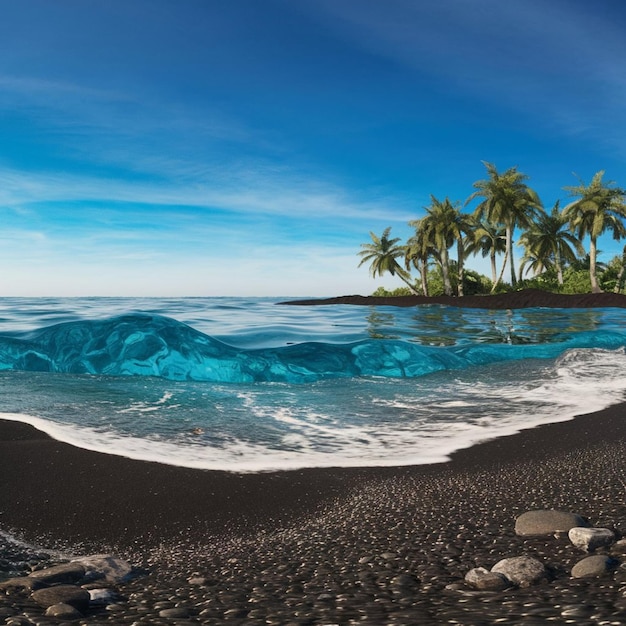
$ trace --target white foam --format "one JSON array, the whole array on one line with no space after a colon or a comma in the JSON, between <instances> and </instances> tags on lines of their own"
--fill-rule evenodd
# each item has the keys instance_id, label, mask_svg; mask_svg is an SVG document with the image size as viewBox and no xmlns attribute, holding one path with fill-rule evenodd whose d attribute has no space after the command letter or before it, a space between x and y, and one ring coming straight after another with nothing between
<instances>
[{"instance_id":1,"label":"white foam","mask_svg":"<svg viewBox=\"0 0 626 626\"><path fill-rule=\"evenodd\" d=\"M154 402L137 401L133 402L127 407L123 409L118 409L116 412L120 414L133 413L148 413L161 411L163 406L167 405L171 407L176 407L180 405L174 405L168 404L169 400L174 396L173 392L165 391L161 397Z\"/></svg>"},{"instance_id":2,"label":"white foam","mask_svg":"<svg viewBox=\"0 0 626 626\"><path fill-rule=\"evenodd\" d=\"M476 381L448 381L449 388L440 388L428 398L420 397L421 390L410 381L399 382L403 396L398 401L367 396L366 402L386 410L399 412L391 419L374 422L364 417L347 424L329 414L313 410L307 411L296 405L277 408L259 404L255 393L242 393L246 408L256 418L288 426L276 447L229 438L224 445L208 445L204 438L182 438L178 441L166 441L163 437L147 438L118 435L108 430L55 422L35 416L18 413L0 413L0 418L28 423L56 439L84 449L190 468L247 472L323 467L395 466L445 462L451 453L483 441L511 434L546 423L566 421L577 415L594 412L623 400L626 389L626 351L572 350L556 361L554 367L547 368L541 380L515 380L516 365L512 363L507 384L498 385ZM370 394L376 394L376 383L366 388Z\"/></svg>"}]
</instances>

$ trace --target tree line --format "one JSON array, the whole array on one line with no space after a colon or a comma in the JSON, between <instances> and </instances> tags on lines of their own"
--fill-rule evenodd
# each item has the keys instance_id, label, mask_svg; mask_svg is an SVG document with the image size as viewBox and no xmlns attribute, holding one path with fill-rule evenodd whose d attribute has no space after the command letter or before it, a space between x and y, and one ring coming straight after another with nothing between
<instances>
[{"instance_id":1,"label":"tree line","mask_svg":"<svg viewBox=\"0 0 626 626\"><path fill-rule=\"evenodd\" d=\"M412 294L433 295L433 282L446 295L463 296L470 286L473 293L485 293L531 286L542 287L559 291L584 291L601 292L609 286L616 292L620 292L626 265L626 249L606 266L598 262L598 237L609 232L617 242L626 237L626 191L613 182L604 180L604 171L597 172L588 185L579 177L579 185L564 187L570 201L562 209L558 200L548 212L544 207L538 195L527 183L529 177L512 167L501 173L492 163L484 162L488 177L472 184L474 190L464 203L463 208L477 199L479 202L473 212L463 212L460 201L452 201L447 197L441 201L432 194L423 218L408 222L415 232L406 243L390 236L391 227L386 228L380 237L370 231L371 241L361 245L359 266L369 262L371 275L375 277L388 273L401 279ZM490 280L464 268L468 256L479 254L490 259L491 271ZM524 248L518 275L514 256L513 235L521 232L517 243ZM504 282L504 272L507 266L510 272L510 283ZM412 278L412 269L418 271L419 283ZM579 279L582 271L588 276L587 284ZM524 280L524 275L529 273L532 278Z\"/></svg>"}]
</instances>

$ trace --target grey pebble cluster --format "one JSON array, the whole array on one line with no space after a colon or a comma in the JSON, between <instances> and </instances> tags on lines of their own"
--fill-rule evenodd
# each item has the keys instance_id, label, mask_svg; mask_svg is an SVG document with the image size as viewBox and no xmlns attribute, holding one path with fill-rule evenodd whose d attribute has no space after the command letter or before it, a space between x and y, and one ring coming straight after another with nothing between
<instances>
[{"instance_id":1,"label":"grey pebble cluster","mask_svg":"<svg viewBox=\"0 0 626 626\"><path fill-rule=\"evenodd\" d=\"M626 540L616 541L616 534L609 528L591 528L581 515L567 511L545 510L527 511L518 517L515 524L515 534L526 537L552 535L557 539L565 533L573 545L587 553L616 544L614 549L619 556L626 552ZM465 575L465 583L471 588L484 591L501 591L511 586L528 587L550 578L550 574L546 566L539 560L530 556L521 555L502 559L489 570L483 567L474 568ZM608 554L597 554L583 558L571 568L571 577L580 578L605 575L622 564L620 560ZM460 588L452 584L450 588Z\"/></svg>"},{"instance_id":2,"label":"grey pebble cluster","mask_svg":"<svg viewBox=\"0 0 626 626\"><path fill-rule=\"evenodd\" d=\"M138 568L142 575L98 586L113 593L105 603L81 605L80 616L47 615L28 587L0 593L0 622L12 626L39 626L63 624L185 625L190 624L259 626L447 624L469 626L495 624L515 625L572 624L583 626L626 626L626 491L622 482L626 445L618 444L574 453L540 463L525 462L473 471L401 472L366 481L352 492L304 519L246 533L225 529L223 536L208 536L201 542L183 537L152 549L123 550L117 553ZM524 521L539 525L538 516L573 515L575 523L567 528L551 527L549 533L519 532ZM468 573L481 568L508 582L499 589L480 589L465 580ZM539 563L540 575L532 574L532 582L514 579L502 560L523 559L515 564L528 573ZM605 566L578 576L575 571L589 558ZM53 564L42 560L29 566L44 569ZM82 589L82 579L70 584ZM85 590L93 591L94 580Z\"/></svg>"}]
</instances>

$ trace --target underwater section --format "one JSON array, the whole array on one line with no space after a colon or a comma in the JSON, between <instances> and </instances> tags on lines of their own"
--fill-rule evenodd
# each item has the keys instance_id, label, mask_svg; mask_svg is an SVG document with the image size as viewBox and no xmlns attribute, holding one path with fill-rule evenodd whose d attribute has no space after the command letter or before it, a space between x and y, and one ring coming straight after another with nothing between
<instances>
[{"instance_id":1,"label":"underwater section","mask_svg":"<svg viewBox=\"0 0 626 626\"><path fill-rule=\"evenodd\" d=\"M480 365L525 359L554 359L568 350L579 348L599 348L613 350L626 346L626 334L610 330L568 332L552 336L550 342L518 344L502 343L484 343L437 346L422 345L405 340L385 339L369 339L343 344L320 342L306 342L285 346L251 349L233 347L174 319L160 315L132 314L97 320L72 321L53 325L37 330L0 336L0 370L123 376L154 376L177 381L205 381L226 383L277 382L300 383L336 378L369 377L412 378L447 370L461 370Z\"/></svg>"}]
</instances>

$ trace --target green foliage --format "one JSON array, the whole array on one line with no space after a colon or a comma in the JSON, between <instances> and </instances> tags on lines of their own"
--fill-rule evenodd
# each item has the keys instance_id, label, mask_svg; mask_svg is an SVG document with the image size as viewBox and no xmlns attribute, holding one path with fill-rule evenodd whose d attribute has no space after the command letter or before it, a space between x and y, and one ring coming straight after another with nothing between
<instances>
[{"instance_id":1,"label":"green foliage","mask_svg":"<svg viewBox=\"0 0 626 626\"><path fill-rule=\"evenodd\" d=\"M429 293L430 296L440 296L445 294L444 283L441 273L438 269L432 269L428 272L427 279L428 279Z\"/></svg>"},{"instance_id":2,"label":"green foliage","mask_svg":"<svg viewBox=\"0 0 626 626\"><path fill-rule=\"evenodd\" d=\"M537 276L520 281L516 285L515 290L536 289L554 293L572 294L591 293L591 283L588 269L579 269L569 266L564 273L564 284L559 286L555 270L548 270ZM492 281L486 276L472 270L465 270L464 277L464 295L486 295L492 293ZM616 264L621 260L617 257L609 262L608 267L598 278L603 291L613 291L617 283L620 266ZM440 269L436 268L427 272L431 297L445 295L443 280ZM408 287L399 287L390 291L381 285L371 295L377 297L396 297L414 295ZM507 293L513 290L510 284L501 282L493 293ZM456 273L452 273L450 278L455 291L457 287L457 278Z\"/></svg>"},{"instance_id":3,"label":"green foliage","mask_svg":"<svg viewBox=\"0 0 626 626\"><path fill-rule=\"evenodd\" d=\"M606 269L607 268L601 277L601 285L604 290L610 290L619 293L624 293L624 284L626 277L626 246L621 254L614 257L606 264Z\"/></svg>"},{"instance_id":4,"label":"green foliage","mask_svg":"<svg viewBox=\"0 0 626 626\"><path fill-rule=\"evenodd\" d=\"M485 295L490 293L493 285L491 280L487 277L472 270L464 269L464 279L463 283L465 295Z\"/></svg>"},{"instance_id":5,"label":"green foliage","mask_svg":"<svg viewBox=\"0 0 626 626\"><path fill-rule=\"evenodd\" d=\"M568 294L587 293L591 293L591 282L589 272L588 270L581 269L577 269L570 267L565 270L564 275L564 283L559 291L562 293Z\"/></svg>"},{"instance_id":6,"label":"green foliage","mask_svg":"<svg viewBox=\"0 0 626 626\"><path fill-rule=\"evenodd\" d=\"M555 270L548 270L535 277L518 282L516 289L528 289L533 288L555 293L571 294L590 293L592 292L589 270L575 266L569 266L564 273L564 284L559 286ZM617 283L619 274L620 267L610 263L608 268L599 277L599 281L601 288L605 291L613 291Z\"/></svg>"},{"instance_id":7,"label":"green foliage","mask_svg":"<svg viewBox=\"0 0 626 626\"><path fill-rule=\"evenodd\" d=\"M489 292L492 294L498 294L509 293L516 290L508 283L504 282L500 282Z\"/></svg>"},{"instance_id":8,"label":"green foliage","mask_svg":"<svg viewBox=\"0 0 626 626\"><path fill-rule=\"evenodd\" d=\"M516 287L518 290L525 289L538 289L551 292L557 292L561 291L558 281L556 272L553 268L533 277L519 281Z\"/></svg>"},{"instance_id":9,"label":"green foliage","mask_svg":"<svg viewBox=\"0 0 626 626\"><path fill-rule=\"evenodd\" d=\"M488 277L471 270L464 270L464 279L463 286L465 295L485 295L490 293L492 288L492 282ZM429 292L431 296L436 296L445 295L444 281L440 268L433 268L428 273ZM450 278L454 294L457 292L458 280L456 261L451 261L450 266L451 271Z\"/></svg>"},{"instance_id":10,"label":"green foliage","mask_svg":"<svg viewBox=\"0 0 626 626\"><path fill-rule=\"evenodd\" d=\"M389 291L385 287L381 286L374 291L371 295L375 297L392 297L413 295L411 291L408 287L399 287L393 290Z\"/></svg>"},{"instance_id":11,"label":"green foliage","mask_svg":"<svg viewBox=\"0 0 626 626\"><path fill-rule=\"evenodd\" d=\"M600 287L605 291L613 291L617 285L619 273L621 266L621 261L620 257L614 257L607 265L607 269L600 275L599 279Z\"/></svg>"}]
</instances>

